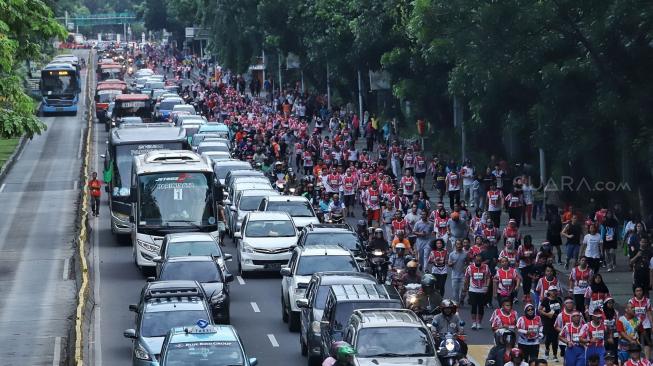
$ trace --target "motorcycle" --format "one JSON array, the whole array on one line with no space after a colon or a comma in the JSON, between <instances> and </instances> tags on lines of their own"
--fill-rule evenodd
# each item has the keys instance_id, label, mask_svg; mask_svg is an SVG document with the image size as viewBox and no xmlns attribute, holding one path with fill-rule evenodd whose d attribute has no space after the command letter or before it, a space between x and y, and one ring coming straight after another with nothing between
<instances>
[{"instance_id":1,"label":"motorcycle","mask_svg":"<svg viewBox=\"0 0 653 366\"><path fill-rule=\"evenodd\" d=\"M344 217L342 213L343 212L331 212L329 216L329 223L336 224L342 224L344 221Z\"/></svg>"},{"instance_id":2,"label":"motorcycle","mask_svg":"<svg viewBox=\"0 0 653 366\"><path fill-rule=\"evenodd\" d=\"M444 338L440 342L437 352L438 357L442 366L454 366L459 365L459 361L466 358L466 350L462 348L461 342L464 342L464 335L455 334L447 333Z\"/></svg>"},{"instance_id":3,"label":"motorcycle","mask_svg":"<svg viewBox=\"0 0 653 366\"><path fill-rule=\"evenodd\" d=\"M421 285L412 283L405 285L405 291L403 297L404 303L407 308L414 311L419 305L419 299L418 295Z\"/></svg>"},{"instance_id":4,"label":"motorcycle","mask_svg":"<svg viewBox=\"0 0 653 366\"><path fill-rule=\"evenodd\" d=\"M375 249L368 253L368 262L370 267L372 271L372 274L380 285L386 282L387 270L389 262L385 253L380 249Z\"/></svg>"},{"instance_id":5,"label":"motorcycle","mask_svg":"<svg viewBox=\"0 0 653 366\"><path fill-rule=\"evenodd\" d=\"M399 268L394 268L389 272L389 276L387 276L386 284L392 285L401 295L405 290L405 288L403 278L402 279L405 269Z\"/></svg>"},{"instance_id":6,"label":"motorcycle","mask_svg":"<svg viewBox=\"0 0 653 366\"><path fill-rule=\"evenodd\" d=\"M324 223L325 221L325 214L321 209L318 203L316 206L314 203L313 208L320 223Z\"/></svg>"},{"instance_id":7,"label":"motorcycle","mask_svg":"<svg viewBox=\"0 0 653 366\"><path fill-rule=\"evenodd\" d=\"M279 193L283 193L284 191L286 182L285 179L279 179L275 182L275 186L277 190Z\"/></svg>"}]
</instances>

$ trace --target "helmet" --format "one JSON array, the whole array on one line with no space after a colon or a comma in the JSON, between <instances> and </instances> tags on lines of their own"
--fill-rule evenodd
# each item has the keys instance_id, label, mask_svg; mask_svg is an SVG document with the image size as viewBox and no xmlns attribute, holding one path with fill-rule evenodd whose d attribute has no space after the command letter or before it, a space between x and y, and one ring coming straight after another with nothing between
<instances>
[{"instance_id":1,"label":"helmet","mask_svg":"<svg viewBox=\"0 0 653 366\"><path fill-rule=\"evenodd\" d=\"M510 355L511 359L516 358L522 358L523 360L523 355L521 350L518 348L513 348L512 350L511 348Z\"/></svg>"},{"instance_id":2,"label":"helmet","mask_svg":"<svg viewBox=\"0 0 653 366\"><path fill-rule=\"evenodd\" d=\"M350 345L346 343L344 343L344 344L337 348L336 355L336 359L339 361L347 361L348 359L356 354L356 350Z\"/></svg>"},{"instance_id":3,"label":"helmet","mask_svg":"<svg viewBox=\"0 0 653 366\"><path fill-rule=\"evenodd\" d=\"M376 234L380 233L383 234L383 229L379 228L375 228L377 229L374 229L374 233ZM398 243L397 246L402 245L405 249L405 245L402 243Z\"/></svg>"},{"instance_id":4,"label":"helmet","mask_svg":"<svg viewBox=\"0 0 653 366\"><path fill-rule=\"evenodd\" d=\"M406 249L404 244L402 243L398 243L397 245L396 243L395 250L404 250Z\"/></svg>"},{"instance_id":5,"label":"helmet","mask_svg":"<svg viewBox=\"0 0 653 366\"><path fill-rule=\"evenodd\" d=\"M406 265L408 269L415 268L415 270L418 266L418 265L417 261L413 260L411 260L411 261L406 264L408 265Z\"/></svg>"},{"instance_id":6,"label":"helmet","mask_svg":"<svg viewBox=\"0 0 653 366\"><path fill-rule=\"evenodd\" d=\"M422 277L421 284L422 289L427 288L434 288L436 280L434 276L431 274L426 274Z\"/></svg>"},{"instance_id":7,"label":"helmet","mask_svg":"<svg viewBox=\"0 0 653 366\"><path fill-rule=\"evenodd\" d=\"M449 299L443 299L440 305L441 310L442 309L449 308L453 308L455 305L453 301Z\"/></svg>"}]
</instances>

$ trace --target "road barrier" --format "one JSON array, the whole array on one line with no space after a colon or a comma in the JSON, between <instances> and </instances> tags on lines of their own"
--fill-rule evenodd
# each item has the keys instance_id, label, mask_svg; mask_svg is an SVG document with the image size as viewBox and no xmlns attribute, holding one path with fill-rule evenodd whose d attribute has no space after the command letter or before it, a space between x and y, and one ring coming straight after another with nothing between
<instances>
[{"instance_id":1,"label":"road barrier","mask_svg":"<svg viewBox=\"0 0 653 366\"><path fill-rule=\"evenodd\" d=\"M74 335L75 340L74 355L74 364L78 366L84 366L83 357L84 351L83 347L84 331L83 327L85 306L87 301L87 294L89 287L89 282L88 265L86 257L86 247L88 240L88 231L87 227L89 200L89 192L86 188L89 174L91 141L93 124L93 114L91 98L93 67L93 51L89 52L87 65L86 96L85 101L86 105L87 129L85 142L84 157L82 165L82 176L80 181L82 182L81 207L78 219L79 219L80 228L77 239L81 278L81 283L78 291Z\"/></svg>"}]
</instances>

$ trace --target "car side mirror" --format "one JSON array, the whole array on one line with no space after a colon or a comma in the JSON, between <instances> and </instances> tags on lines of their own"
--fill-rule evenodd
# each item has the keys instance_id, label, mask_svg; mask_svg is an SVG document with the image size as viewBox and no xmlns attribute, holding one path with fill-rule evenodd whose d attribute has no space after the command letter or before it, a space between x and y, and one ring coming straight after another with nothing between
<instances>
[{"instance_id":1,"label":"car side mirror","mask_svg":"<svg viewBox=\"0 0 653 366\"><path fill-rule=\"evenodd\" d=\"M249 362L250 366L256 366L258 365L258 361L257 358L249 358Z\"/></svg>"},{"instance_id":2,"label":"car side mirror","mask_svg":"<svg viewBox=\"0 0 653 366\"><path fill-rule=\"evenodd\" d=\"M330 324L331 323L327 320L321 320L320 323L320 325L325 326L329 326Z\"/></svg>"},{"instance_id":3,"label":"car side mirror","mask_svg":"<svg viewBox=\"0 0 653 366\"><path fill-rule=\"evenodd\" d=\"M146 281L149 282L154 282L156 280L155 277L147 277Z\"/></svg>"},{"instance_id":4,"label":"car side mirror","mask_svg":"<svg viewBox=\"0 0 653 366\"><path fill-rule=\"evenodd\" d=\"M232 254L225 253L224 255L223 253L223 257L225 261L232 260L233 258Z\"/></svg>"},{"instance_id":5,"label":"car side mirror","mask_svg":"<svg viewBox=\"0 0 653 366\"><path fill-rule=\"evenodd\" d=\"M138 305L136 304L130 304L129 306L129 310L133 312L138 312Z\"/></svg>"},{"instance_id":6,"label":"car side mirror","mask_svg":"<svg viewBox=\"0 0 653 366\"><path fill-rule=\"evenodd\" d=\"M235 232L233 235L235 239L242 239L242 234L239 232Z\"/></svg>"},{"instance_id":7,"label":"car side mirror","mask_svg":"<svg viewBox=\"0 0 653 366\"><path fill-rule=\"evenodd\" d=\"M296 302L297 307L302 308L308 308L309 306L309 302L307 298L299 298L301 299L297 299Z\"/></svg>"},{"instance_id":8,"label":"car side mirror","mask_svg":"<svg viewBox=\"0 0 653 366\"><path fill-rule=\"evenodd\" d=\"M136 339L137 338L135 329L128 329L123 332L123 336L126 338L132 339Z\"/></svg>"},{"instance_id":9,"label":"car side mirror","mask_svg":"<svg viewBox=\"0 0 653 366\"><path fill-rule=\"evenodd\" d=\"M163 262L163 258L161 256L157 256L153 258L152 261L156 263L161 263Z\"/></svg>"},{"instance_id":10,"label":"car side mirror","mask_svg":"<svg viewBox=\"0 0 653 366\"><path fill-rule=\"evenodd\" d=\"M291 271L289 267L282 267L280 270L281 277L282 276L287 277L291 277L292 275Z\"/></svg>"},{"instance_id":11,"label":"car side mirror","mask_svg":"<svg viewBox=\"0 0 653 366\"><path fill-rule=\"evenodd\" d=\"M236 206L235 205L231 205L230 208L230 210L235 212L236 210Z\"/></svg>"},{"instance_id":12,"label":"car side mirror","mask_svg":"<svg viewBox=\"0 0 653 366\"><path fill-rule=\"evenodd\" d=\"M233 282L234 280L234 275L230 273L225 275L225 281L228 282Z\"/></svg>"},{"instance_id":13,"label":"car side mirror","mask_svg":"<svg viewBox=\"0 0 653 366\"><path fill-rule=\"evenodd\" d=\"M104 159L106 158L106 155L104 154L100 154L100 157Z\"/></svg>"}]
</instances>

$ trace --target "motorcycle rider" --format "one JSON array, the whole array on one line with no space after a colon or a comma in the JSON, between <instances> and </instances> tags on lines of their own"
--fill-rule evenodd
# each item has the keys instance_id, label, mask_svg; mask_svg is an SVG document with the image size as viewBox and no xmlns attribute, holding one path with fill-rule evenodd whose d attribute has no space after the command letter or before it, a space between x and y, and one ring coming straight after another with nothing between
<instances>
[{"instance_id":1,"label":"motorcycle rider","mask_svg":"<svg viewBox=\"0 0 653 366\"><path fill-rule=\"evenodd\" d=\"M442 297L436 289L436 280L434 275L430 274L426 274L422 277L421 284L421 288L415 297L405 302L408 304L408 308L412 310L419 315L430 315L435 311L437 306L441 304L442 300Z\"/></svg>"},{"instance_id":2,"label":"motorcycle rider","mask_svg":"<svg viewBox=\"0 0 653 366\"><path fill-rule=\"evenodd\" d=\"M456 335L464 335L464 329L459 316L457 313L457 307L455 302L449 299L445 299L441 301L440 306L441 313L437 314L433 319L431 324L433 328L433 334L435 338L436 345L439 345L441 341L445 338L446 334L449 333ZM466 343L459 339L458 341L461 347L461 351L465 356L467 353L467 347Z\"/></svg>"},{"instance_id":3,"label":"motorcycle rider","mask_svg":"<svg viewBox=\"0 0 653 366\"><path fill-rule=\"evenodd\" d=\"M288 168L288 172L285 179L286 183L284 187L284 193L287 194L294 195L294 192L296 192L300 185L299 181L297 178L296 174L293 170L292 168ZM294 188L294 191L290 190Z\"/></svg>"},{"instance_id":4,"label":"motorcycle rider","mask_svg":"<svg viewBox=\"0 0 653 366\"><path fill-rule=\"evenodd\" d=\"M368 241L367 247L368 251L372 251L376 249L380 249L386 254L389 248L387 240L383 236L383 229L379 228L376 228L372 237ZM405 246L401 243L401 256L402 258L405 251ZM399 261L403 264L398 268L404 268L405 264L403 259ZM394 248L398 254L400 247L399 249L399 244ZM394 258L396 258L399 256L397 254L393 254ZM392 262L391 263L392 266L395 267Z\"/></svg>"},{"instance_id":5,"label":"motorcycle rider","mask_svg":"<svg viewBox=\"0 0 653 366\"><path fill-rule=\"evenodd\" d=\"M523 354L521 350L517 348L513 348L510 352L510 361L504 364L504 366L528 366L528 363L524 362L524 359Z\"/></svg>"},{"instance_id":6,"label":"motorcycle rider","mask_svg":"<svg viewBox=\"0 0 653 366\"><path fill-rule=\"evenodd\" d=\"M511 360L511 351L515 346L515 339L516 339L514 331L502 328L495 331L495 346L492 347L488 353L485 365L488 366L502 366Z\"/></svg>"},{"instance_id":7,"label":"motorcycle rider","mask_svg":"<svg viewBox=\"0 0 653 366\"><path fill-rule=\"evenodd\" d=\"M418 270L418 264L416 260L412 260L406 264L406 270L404 274L403 272L399 280L399 284L398 289L401 296L403 296L405 291L405 286L409 284L420 284L422 277Z\"/></svg>"},{"instance_id":8,"label":"motorcycle rider","mask_svg":"<svg viewBox=\"0 0 653 366\"><path fill-rule=\"evenodd\" d=\"M340 201L338 193L333 194L333 199L329 205L328 210L330 217L330 221L338 221L342 222L344 216L344 212L345 208L344 202Z\"/></svg>"},{"instance_id":9,"label":"motorcycle rider","mask_svg":"<svg viewBox=\"0 0 653 366\"><path fill-rule=\"evenodd\" d=\"M335 348L333 355L327 358L323 361L322 366L349 366L353 364L353 357L356 353L356 351L349 343L345 342L338 342L331 348Z\"/></svg>"}]
</instances>

